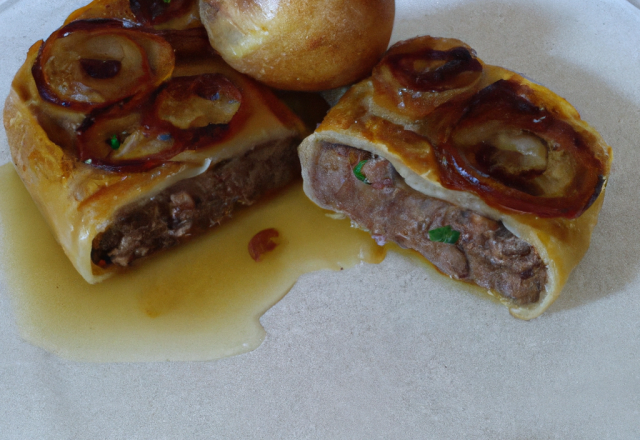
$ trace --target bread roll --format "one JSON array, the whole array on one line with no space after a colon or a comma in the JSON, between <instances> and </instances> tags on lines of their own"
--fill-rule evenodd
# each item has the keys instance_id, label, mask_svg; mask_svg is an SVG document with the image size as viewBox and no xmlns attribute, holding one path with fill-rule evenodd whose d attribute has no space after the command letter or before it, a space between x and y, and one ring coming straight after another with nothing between
<instances>
[{"instance_id":1,"label":"bread roll","mask_svg":"<svg viewBox=\"0 0 640 440\"><path fill-rule=\"evenodd\" d=\"M200 12L202 21L208 32L211 44L232 67L272 87L288 90L313 91L326 90L352 83L366 76L387 48L393 26L395 7L393 0L202 0Z\"/></svg>"}]
</instances>

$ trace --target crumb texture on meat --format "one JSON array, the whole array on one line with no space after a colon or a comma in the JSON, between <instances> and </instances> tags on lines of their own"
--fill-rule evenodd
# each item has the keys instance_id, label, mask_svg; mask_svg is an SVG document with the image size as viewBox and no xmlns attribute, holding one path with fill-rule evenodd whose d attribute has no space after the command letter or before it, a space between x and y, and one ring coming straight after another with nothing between
<instances>
[{"instance_id":1,"label":"crumb texture on meat","mask_svg":"<svg viewBox=\"0 0 640 440\"><path fill-rule=\"evenodd\" d=\"M496 292L518 304L527 304L537 302L547 282L547 268L534 248L508 231L503 224L447 202L429 197L409 187L388 161L364 151L342 145L323 143L315 151L309 171L309 185L317 200L326 207L347 214L357 225L368 230L378 242L392 241L403 247L418 251L441 271L451 277L473 283ZM428 231L448 225L462 234L455 245L430 241ZM353 169L361 160L367 160L361 171L368 183L361 182L354 174Z\"/></svg>"},{"instance_id":2,"label":"crumb texture on meat","mask_svg":"<svg viewBox=\"0 0 640 440\"><path fill-rule=\"evenodd\" d=\"M269 191L283 187L299 175L299 163L296 152L297 139L286 139L265 144L243 155L217 164L199 176L181 181L141 204L136 204L125 207L115 216L115 220L105 231L94 238L91 256L93 263L102 267L113 265L124 267L136 260L176 245L224 221L240 206L253 204L263 195Z\"/></svg>"}]
</instances>

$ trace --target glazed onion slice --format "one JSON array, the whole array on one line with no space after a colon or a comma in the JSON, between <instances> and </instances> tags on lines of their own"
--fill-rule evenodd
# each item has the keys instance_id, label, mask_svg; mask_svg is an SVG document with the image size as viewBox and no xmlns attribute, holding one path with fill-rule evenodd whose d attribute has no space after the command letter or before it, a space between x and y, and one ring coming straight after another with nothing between
<instances>
[{"instance_id":1,"label":"glazed onion slice","mask_svg":"<svg viewBox=\"0 0 640 440\"><path fill-rule=\"evenodd\" d=\"M149 93L170 77L174 67L175 57L171 45L160 36L147 32L129 23L116 20L99 19L75 21L54 32L41 47L37 58L31 70L41 97L49 102L83 112L108 106L132 96Z\"/></svg>"},{"instance_id":2,"label":"glazed onion slice","mask_svg":"<svg viewBox=\"0 0 640 440\"><path fill-rule=\"evenodd\" d=\"M246 106L242 106L242 93L231 80L221 74L205 74L194 76L173 78L160 92L155 100L152 120L148 120L147 125L163 125L169 123L173 128L173 134L180 143L185 145L184 149L193 150L204 148L217 144L227 138L240 127L246 118Z\"/></svg>"},{"instance_id":3,"label":"glazed onion slice","mask_svg":"<svg viewBox=\"0 0 640 440\"><path fill-rule=\"evenodd\" d=\"M195 0L130 0L130 6L131 10L138 21L143 24L149 26L159 25L186 13L193 7Z\"/></svg>"},{"instance_id":4,"label":"glazed onion slice","mask_svg":"<svg viewBox=\"0 0 640 440\"><path fill-rule=\"evenodd\" d=\"M98 110L88 117L78 131L79 160L92 165L111 170L142 171L160 165L185 150L209 147L226 139L237 125L242 123L242 93L229 79L220 74L204 74L195 76L173 78L144 100L134 100L103 110Z\"/></svg>"},{"instance_id":5,"label":"glazed onion slice","mask_svg":"<svg viewBox=\"0 0 640 440\"><path fill-rule=\"evenodd\" d=\"M144 122L153 104L152 96L148 96L146 101L131 101L125 104L117 105L105 110L99 110L88 116L78 130L78 155L80 160L93 166L115 171L143 171L157 166L170 159L184 150L184 145L178 143L172 133L170 124L163 125L145 126Z\"/></svg>"},{"instance_id":6,"label":"glazed onion slice","mask_svg":"<svg viewBox=\"0 0 640 440\"><path fill-rule=\"evenodd\" d=\"M373 71L374 103L381 107L400 114L411 120L423 119L437 107L450 100L466 98L473 95L482 76L483 68L481 61L476 58L475 51L459 40L425 36L406 41L402 41L393 45Z\"/></svg>"},{"instance_id":7,"label":"glazed onion slice","mask_svg":"<svg viewBox=\"0 0 640 440\"><path fill-rule=\"evenodd\" d=\"M169 122L183 130L203 128L210 125L228 124L238 111L242 101L242 95L239 89L227 78L220 74L203 74L203 75L173 78L159 93L155 103L155 112L158 119Z\"/></svg>"},{"instance_id":8,"label":"glazed onion slice","mask_svg":"<svg viewBox=\"0 0 640 440\"><path fill-rule=\"evenodd\" d=\"M442 185L448 188L473 191L490 205L519 212L532 213L540 217L556 217L577 218L595 201L604 184L605 162L599 155L593 135L561 119L559 113L548 110L538 102L535 93L531 88L510 80L501 80L482 90L471 100L462 117L452 129L447 139L435 145L442 173Z\"/></svg>"}]
</instances>

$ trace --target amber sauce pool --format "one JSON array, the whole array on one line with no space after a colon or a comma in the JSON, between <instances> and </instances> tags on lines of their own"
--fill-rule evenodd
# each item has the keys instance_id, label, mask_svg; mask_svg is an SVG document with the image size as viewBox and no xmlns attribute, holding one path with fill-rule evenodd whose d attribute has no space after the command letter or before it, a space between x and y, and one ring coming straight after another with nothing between
<instances>
[{"instance_id":1,"label":"amber sauce pool","mask_svg":"<svg viewBox=\"0 0 640 440\"><path fill-rule=\"evenodd\" d=\"M77 273L58 245L11 165L0 166L0 220L3 236L0 264L8 282L8 291L21 336L29 342L67 359L100 362L186 360L209 360L238 354L258 348L266 333L259 323L260 316L284 296L302 274L323 269L340 270L365 262L378 263L385 258L385 249L378 246L365 232L351 228L348 220L334 220L307 199L298 181L268 201L243 210L230 221L202 237L151 259L133 270L116 276L98 285L89 285ZM280 234L280 244L257 264L250 256L246 247L253 235L266 228L276 228Z\"/></svg>"}]
</instances>

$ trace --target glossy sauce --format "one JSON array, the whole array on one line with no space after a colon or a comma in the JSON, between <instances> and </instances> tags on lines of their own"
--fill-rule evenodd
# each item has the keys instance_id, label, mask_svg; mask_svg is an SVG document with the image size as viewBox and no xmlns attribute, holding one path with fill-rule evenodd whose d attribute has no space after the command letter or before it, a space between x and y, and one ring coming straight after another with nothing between
<instances>
[{"instance_id":1,"label":"glossy sauce","mask_svg":"<svg viewBox=\"0 0 640 440\"><path fill-rule=\"evenodd\" d=\"M301 274L323 269L340 270L365 262L378 263L384 259L386 249L376 245L367 233L351 228L348 220L335 220L307 199L298 181L270 200L239 212L230 222L187 244L152 258L136 268L96 285L88 285L74 269L55 240L11 165L0 166L0 219L3 235L1 266L5 274L20 334L25 340L60 356L75 360L104 362L129 361L206 360L239 354L257 348L266 335L259 322L260 316L284 296ZM276 228L280 234L278 246L256 263L248 253L248 243L255 234L267 228Z\"/></svg>"}]
</instances>

